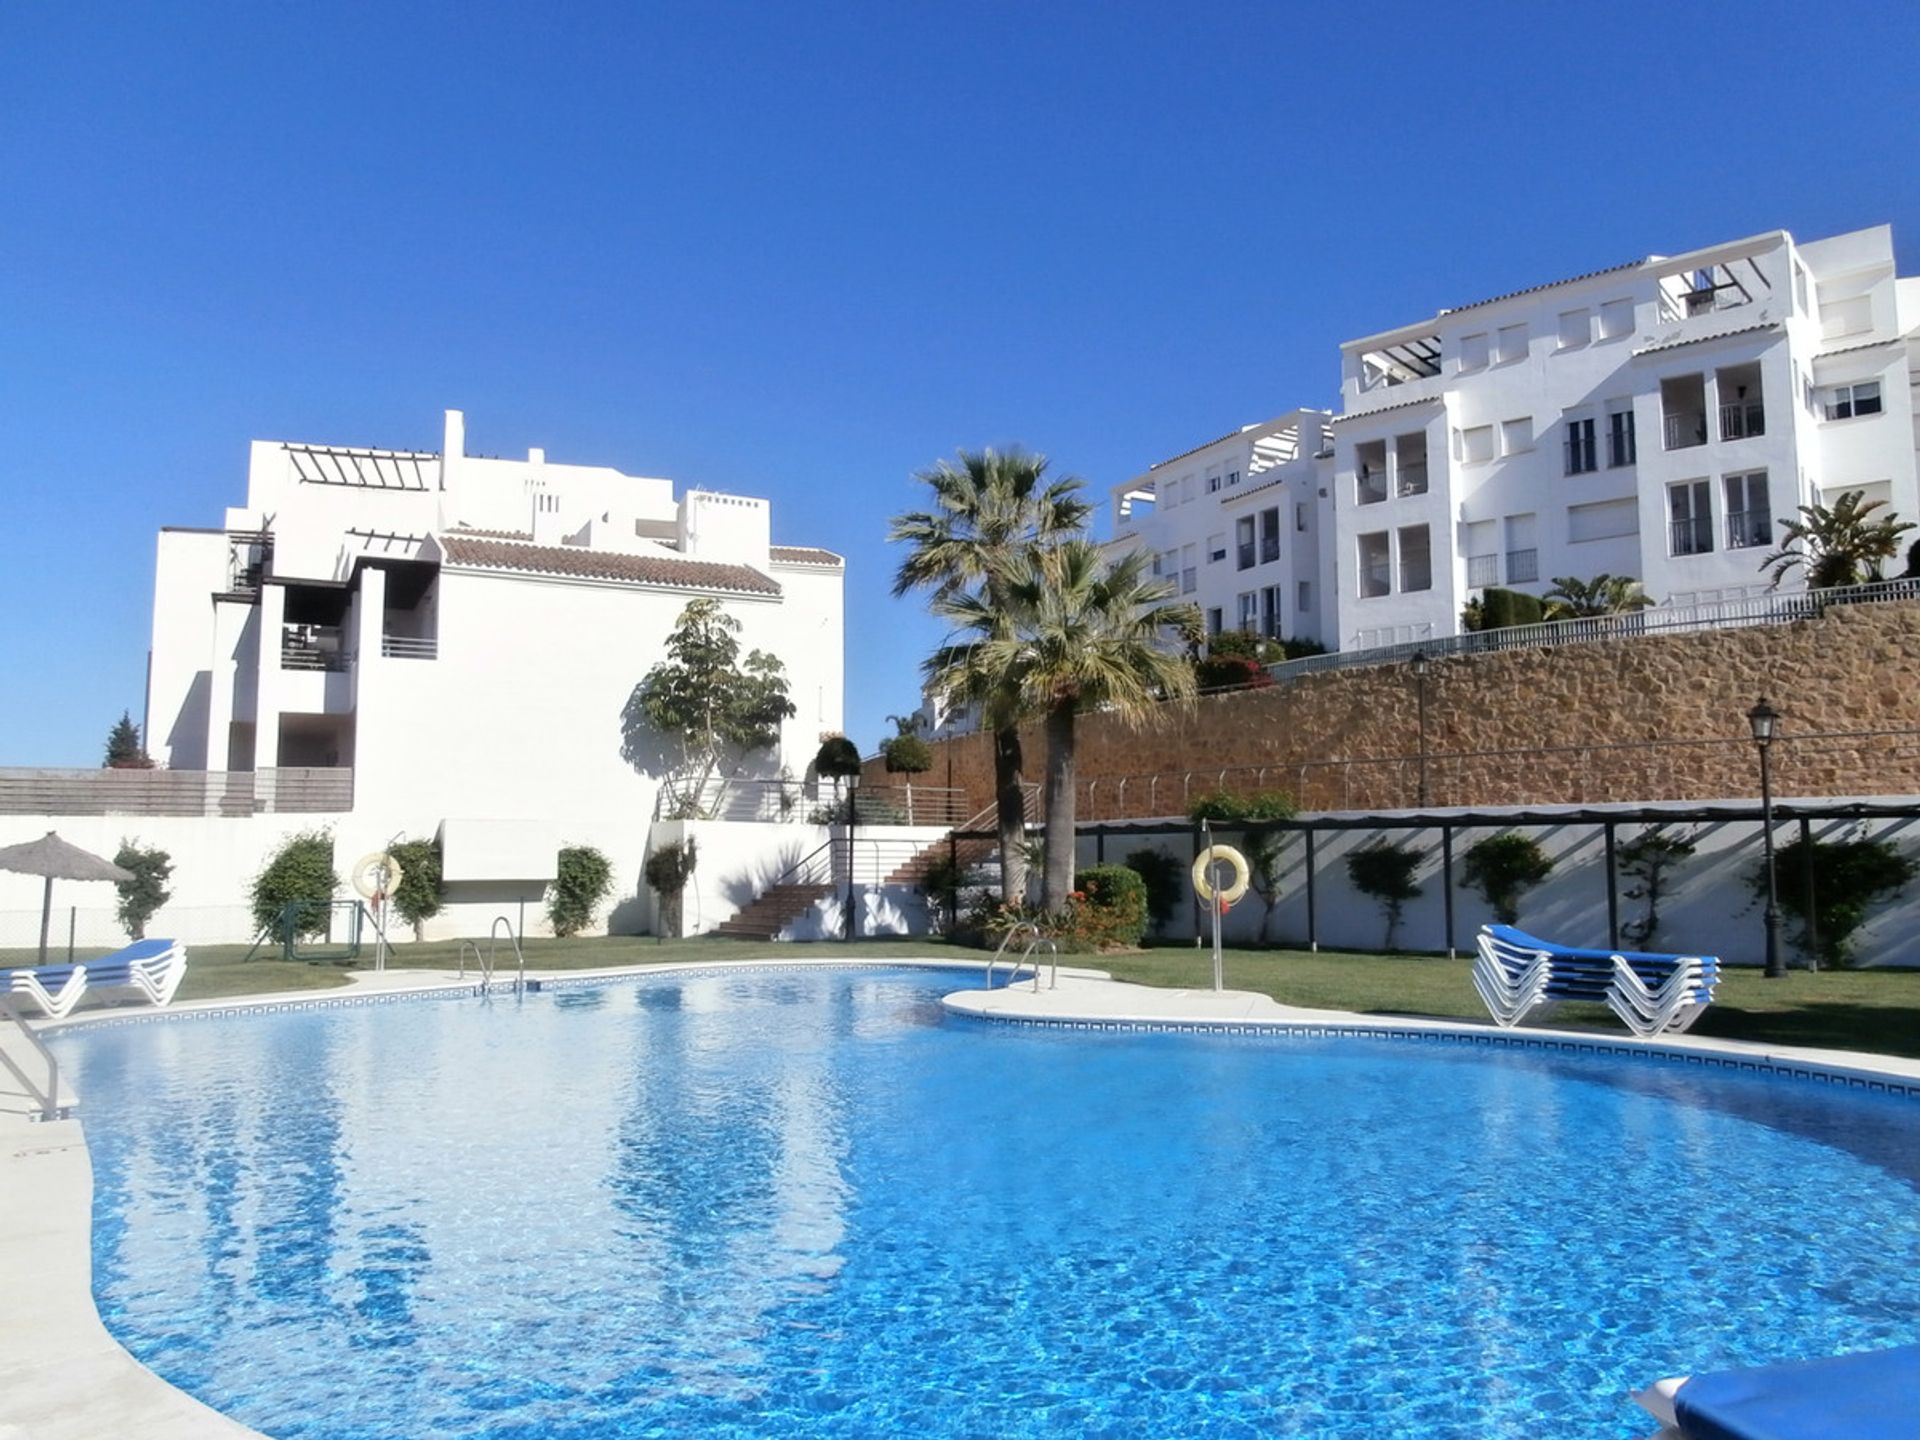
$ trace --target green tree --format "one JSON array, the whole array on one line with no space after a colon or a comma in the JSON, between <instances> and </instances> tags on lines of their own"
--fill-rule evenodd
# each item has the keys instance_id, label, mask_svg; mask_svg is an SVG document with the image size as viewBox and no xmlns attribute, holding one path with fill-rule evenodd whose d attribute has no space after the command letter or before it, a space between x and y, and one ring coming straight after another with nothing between
<instances>
[{"instance_id":1,"label":"green tree","mask_svg":"<svg viewBox=\"0 0 1920 1440\"><path fill-rule=\"evenodd\" d=\"M1413 877L1423 857L1413 846L1390 842L1380 838L1349 853L1346 862L1350 880L1356 888L1380 904L1387 922L1382 948L1392 951L1405 903L1421 894L1422 888Z\"/></svg>"},{"instance_id":2,"label":"green tree","mask_svg":"<svg viewBox=\"0 0 1920 1440\"><path fill-rule=\"evenodd\" d=\"M421 926L443 908L443 872L441 851L437 839L401 840L387 849L401 870L401 880L390 899L391 909L413 929L415 941L422 939Z\"/></svg>"},{"instance_id":3,"label":"green tree","mask_svg":"<svg viewBox=\"0 0 1920 1440\"><path fill-rule=\"evenodd\" d=\"M888 539L911 547L894 577L894 596L925 589L935 608L971 594L994 624L976 639L1004 637L1008 623L1002 614L1003 590L1016 559L1082 532L1092 508L1078 493L1083 485L1077 477L1047 478L1047 458L1017 450L1002 452L991 449L958 452L957 463L943 461L915 476L932 491L932 508L894 516ZM1000 676L977 667L940 664L938 655L927 662L927 671L953 704L979 704L984 726L992 736L1003 902L1020 904L1025 892L1025 870L1017 849L1025 831L1024 761L1019 732L1022 696Z\"/></svg>"},{"instance_id":4,"label":"green tree","mask_svg":"<svg viewBox=\"0 0 1920 1440\"><path fill-rule=\"evenodd\" d=\"M126 769L152 769L154 763L145 751L138 726L131 720L130 712L124 711L122 717L111 729L105 748L103 768Z\"/></svg>"},{"instance_id":5,"label":"green tree","mask_svg":"<svg viewBox=\"0 0 1920 1440\"><path fill-rule=\"evenodd\" d=\"M1532 837L1509 831L1482 839L1469 848L1465 856L1460 886L1478 891L1491 908L1498 923L1516 925L1520 894L1546 878L1555 865Z\"/></svg>"},{"instance_id":6,"label":"green tree","mask_svg":"<svg viewBox=\"0 0 1920 1440\"><path fill-rule=\"evenodd\" d=\"M756 648L740 661L739 622L724 612L717 600L702 597L687 604L665 646L667 658L652 668L633 691L623 712L624 756L642 769L663 759L671 766L669 787L674 797L672 812L685 818L705 814L708 786L717 775L731 774L747 755L778 746L781 721L795 714L780 660ZM666 742L665 755L654 752L653 742Z\"/></svg>"},{"instance_id":7,"label":"green tree","mask_svg":"<svg viewBox=\"0 0 1920 1440\"><path fill-rule=\"evenodd\" d=\"M932 769L933 756L929 746L921 734L922 718L917 714L906 716L887 716L888 720L896 726L896 734L882 743L881 750L886 771L891 774L920 774Z\"/></svg>"},{"instance_id":8,"label":"green tree","mask_svg":"<svg viewBox=\"0 0 1920 1440\"><path fill-rule=\"evenodd\" d=\"M1195 606L1170 602L1175 588L1148 575L1149 557L1139 551L1108 564L1094 541L1076 539L1022 554L1005 566L996 605L979 592L962 592L936 604L935 611L967 638L936 653L930 670L936 685L955 683L950 676L983 676L991 690L1009 696L1013 709L1041 715L1047 740L1042 906L1050 912L1062 909L1073 887L1075 868L1075 724L1080 711L1098 707L1126 723L1139 724L1165 700L1190 700L1194 692L1193 672L1181 648L1199 633L1200 617Z\"/></svg>"},{"instance_id":9,"label":"green tree","mask_svg":"<svg viewBox=\"0 0 1920 1440\"><path fill-rule=\"evenodd\" d=\"M173 870L170 853L157 848L142 847L133 839L124 839L112 862L132 875L132 880L114 882L118 894L117 917L131 940L145 939L147 922L172 896L166 887Z\"/></svg>"},{"instance_id":10,"label":"green tree","mask_svg":"<svg viewBox=\"0 0 1920 1440\"><path fill-rule=\"evenodd\" d=\"M1650 607L1654 602L1643 591L1638 581L1630 577L1602 573L1587 581L1571 576L1553 578L1553 588L1546 592L1546 614L1549 619L1584 618L1629 613Z\"/></svg>"},{"instance_id":11,"label":"green tree","mask_svg":"<svg viewBox=\"0 0 1920 1440\"><path fill-rule=\"evenodd\" d=\"M1644 947L1651 943L1660 923L1659 906L1665 893L1667 872L1694 854L1696 847L1692 835L1669 832L1664 825L1655 824L1634 839L1619 846L1615 855L1618 868L1631 882L1623 893L1627 899L1645 901L1645 909L1641 918L1621 924L1621 933L1632 945Z\"/></svg>"},{"instance_id":12,"label":"green tree","mask_svg":"<svg viewBox=\"0 0 1920 1440\"><path fill-rule=\"evenodd\" d=\"M1913 523L1895 520L1891 514L1875 517L1872 512L1885 508L1884 500L1865 501L1863 490L1841 493L1831 508L1819 503L1799 507L1799 518L1779 521L1783 532L1780 548L1763 558L1761 568L1776 589L1796 566L1802 567L1809 588L1828 588L1881 580L1883 564L1897 554L1901 535L1916 528Z\"/></svg>"},{"instance_id":13,"label":"green tree","mask_svg":"<svg viewBox=\"0 0 1920 1440\"><path fill-rule=\"evenodd\" d=\"M290 834L251 883L250 900L255 925L286 941L290 929L294 936L317 936L326 932L331 900L342 882L333 868L333 836L322 828Z\"/></svg>"},{"instance_id":14,"label":"green tree","mask_svg":"<svg viewBox=\"0 0 1920 1440\"><path fill-rule=\"evenodd\" d=\"M591 923L596 909L612 888L612 871L610 862L602 852L591 846L565 847L558 852L556 875L547 900L547 911L554 935L572 937Z\"/></svg>"}]
</instances>

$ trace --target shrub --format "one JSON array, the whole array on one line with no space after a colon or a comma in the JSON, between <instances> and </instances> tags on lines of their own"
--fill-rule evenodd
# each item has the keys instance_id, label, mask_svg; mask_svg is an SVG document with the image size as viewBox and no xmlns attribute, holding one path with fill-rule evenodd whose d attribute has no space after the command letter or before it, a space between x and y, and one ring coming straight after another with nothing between
<instances>
[{"instance_id":1,"label":"shrub","mask_svg":"<svg viewBox=\"0 0 1920 1440\"><path fill-rule=\"evenodd\" d=\"M414 930L414 939L419 940L423 923L443 909L442 856L437 840L402 840L389 847L388 851L401 870L401 880L390 899L393 911Z\"/></svg>"},{"instance_id":2,"label":"shrub","mask_svg":"<svg viewBox=\"0 0 1920 1440\"><path fill-rule=\"evenodd\" d=\"M170 854L162 849L141 847L133 839L124 839L112 863L133 874L132 880L115 882L118 894L117 917L129 938L136 941L145 938L147 921L172 897L166 886L173 869Z\"/></svg>"},{"instance_id":3,"label":"shrub","mask_svg":"<svg viewBox=\"0 0 1920 1440\"><path fill-rule=\"evenodd\" d=\"M1356 889L1376 900L1381 906L1387 922L1382 948L1392 950L1405 903L1421 894L1423 889L1412 878L1423 857L1413 846L1378 839L1349 853L1346 860L1349 876Z\"/></svg>"},{"instance_id":4,"label":"shrub","mask_svg":"<svg viewBox=\"0 0 1920 1440\"><path fill-rule=\"evenodd\" d=\"M558 854L557 875L548 898L547 911L554 935L566 937L574 935L591 923L595 910L611 889L612 875L610 862L602 852L590 845L562 848Z\"/></svg>"},{"instance_id":5,"label":"shrub","mask_svg":"<svg viewBox=\"0 0 1920 1440\"><path fill-rule=\"evenodd\" d=\"M660 930L676 938L681 934L682 898L685 886L695 871L698 857L696 840L689 836L658 848L649 855L643 866L643 878L660 898Z\"/></svg>"},{"instance_id":6,"label":"shrub","mask_svg":"<svg viewBox=\"0 0 1920 1440\"><path fill-rule=\"evenodd\" d=\"M1153 929L1158 933L1172 918L1181 898L1183 868L1178 860L1162 851L1146 849L1130 852L1125 859L1126 867L1138 874L1143 882L1147 916Z\"/></svg>"},{"instance_id":7,"label":"shrub","mask_svg":"<svg viewBox=\"0 0 1920 1440\"><path fill-rule=\"evenodd\" d=\"M1084 898L1072 906L1076 913L1075 938L1095 949L1113 946L1134 947L1140 943L1147 923L1147 888L1139 873L1124 865L1098 865L1079 871L1077 893Z\"/></svg>"},{"instance_id":8,"label":"shrub","mask_svg":"<svg viewBox=\"0 0 1920 1440\"><path fill-rule=\"evenodd\" d=\"M1244 689L1267 688L1274 684L1273 678L1258 661L1244 656L1215 654L1194 661L1195 681L1199 690Z\"/></svg>"},{"instance_id":9,"label":"shrub","mask_svg":"<svg viewBox=\"0 0 1920 1440\"><path fill-rule=\"evenodd\" d=\"M342 882L333 868L333 836L322 828L290 834L251 883L250 900L255 925L281 939L318 936L326 932L331 899ZM295 906L288 926L281 922L289 906Z\"/></svg>"},{"instance_id":10,"label":"shrub","mask_svg":"<svg viewBox=\"0 0 1920 1440\"><path fill-rule=\"evenodd\" d=\"M1462 613L1462 627L1468 630L1490 630L1543 622L1546 617L1545 606L1541 599L1531 595L1498 587L1487 587L1476 600L1469 601Z\"/></svg>"},{"instance_id":11,"label":"shrub","mask_svg":"<svg viewBox=\"0 0 1920 1440\"><path fill-rule=\"evenodd\" d=\"M881 747L885 770L893 774L920 774L932 769L933 757L929 745L918 734L905 734L887 740Z\"/></svg>"},{"instance_id":12,"label":"shrub","mask_svg":"<svg viewBox=\"0 0 1920 1440\"><path fill-rule=\"evenodd\" d=\"M1865 922L1871 907L1898 894L1920 871L1914 860L1889 841L1866 838L1857 833L1840 840L1809 839L1810 850L1798 839L1774 851L1777 903L1800 923L1794 941L1803 954L1817 952L1822 963L1833 968L1849 968L1857 959L1852 938ZM1766 894L1766 866L1763 858L1750 877L1756 898ZM1812 865L1814 905L1809 917L1805 880L1809 859Z\"/></svg>"},{"instance_id":13,"label":"shrub","mask_svg":"<svg viewBox=\"0 0 1920 1440\"><path fill-rule=\"evenodd\" d=\"M1275 790L1263 790L1240 795L1222 789L1200 795L1189 803L1188 816L1195 821L1208 820L1217 825L1228 822L1290 820L1297 814L1297 806L1287 793Z\"/></svg>"},{"instance_id":14,"label":"shrub","mask_svg":"<svg viewBox=\"0 0 1920 1440\"><path fill-rule=\"evenodd\" d=\"M1504 832L1478 841L1466 852L1460 886L1477 891L1485 899L1500 924L1517 924L1519 897L1524 891L1548 877L1555 865L1532 837L1513 832Z\"/></svg>"},{"instance_id":15,"label":"shrub","mask_svg":"<svg viewBox=\"0 0 1920 1440\"><path fill-rule=\"evenodd\" d=\"M846 736L836 735L827 738L821 745L816 755L814 767L818 775L837 779L859 775L862 767L857 747Z\"/></svg>"}]
</instances>

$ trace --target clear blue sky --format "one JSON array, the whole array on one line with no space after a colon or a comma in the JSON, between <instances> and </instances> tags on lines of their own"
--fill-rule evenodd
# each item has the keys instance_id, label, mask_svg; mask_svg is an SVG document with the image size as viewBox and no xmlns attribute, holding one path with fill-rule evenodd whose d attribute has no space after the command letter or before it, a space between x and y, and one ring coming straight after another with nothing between
<instances>
[{"instance_id":1,"label":"clear blue sky","mask_svg":"<svg viewBox=\"0 0 1920 1440\"><path fill-rule=\"evenodd\" d=\"M437 449L443 408L464 408L476 453L525 451L771 498L777 538L848 555L848 731L867 749L917 698L917 663L939 634L914 601L891 601L886 517L920 501L910 474L958 447L1022 442L1104 489L1174 451L1297 405L1334 403L1338 342L1491 293L1782 226L1804 239L1891 221L1906 272L1920 255L1920 5L1883 3L1652 5L915 4L16 3L0 18L0 764L94 764L121 709L141 714L156 529L211 524L243 497L246 444L254 436Z\"/></svg>"}]
</instances>

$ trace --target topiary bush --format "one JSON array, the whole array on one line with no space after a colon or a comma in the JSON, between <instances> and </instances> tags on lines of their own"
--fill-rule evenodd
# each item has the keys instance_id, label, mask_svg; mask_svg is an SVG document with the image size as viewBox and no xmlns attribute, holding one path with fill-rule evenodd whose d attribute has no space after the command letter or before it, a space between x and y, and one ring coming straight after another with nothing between
<instances>
[{"instance_id":1,"label":"topiary bush","mask_svg":"<svg viewBox=\"0 0 1920 1440\"><path fill-rule=\"evenodd\" d=\"M437 839L402 840L387 849L401 870L401 882L389 899L393 911L413 929L416 942L422 938L421 929L424 923L443 909L442 855Z\"/></svg>"},{"instance_id":2,"label":"topiary bush","mask_svg":"<svg viewBox=\"0 0 1920 1440\"><path fill-rule=\"evenodd\" d=\"M649 855L643 867L643 878L658 896L660 903L660 929L663 935L679 939L682 929L684 888L696 869L698 856L696 839L689 837L663 846Z\"/></svg>"},{"instance_id":3,"label":"topiary bush","mask_svg":"<svg viewBox=\"0 0 1920 1440\"><path fill-rule=\"evenodd\" d=\"M133 874L132 880L115 882L118 899L116 910L119 921L129 938L136 941L145 938L147 921L172 897L166 886L173 869L170 854L162 849L141 847L133 839L124 839L112 863Z\"/></svg>"},{"instance_id":4,"label":"topiary bush","mask_svg":"<svg viewBox=\"0 0 1920 1440\"><path fill-rule=\"evenodd\" d=\"M1386 921L1383 948L1391 952L1406 901L1419 897L1423 888L1412 879L1422 860L1421 853L1412 846L1386 841L1383 837L1350 852L1346 860L1349 877L1355 887L1381 905Z\"/></svg>"},{"instance_id":5,"label":"topiary bush","mask_svg":"<svg viewBox=\"0 0 1920 1440\"><path fill-rule=\"evenodd\" d=\"M1840 840L1796 840L1775 849L1775 876L1779 907L1795 917L1799 927L1793 939L1803 954L1816 953L1829 968L1850 968L1858 960L1852 938L1865 922L1871 907L1897 895L1920 871L1912 858L1888 841L1864 837L1857 832ZM1766 868L1764 857L1749 878L1756 898L1765 898ZM1805 881L1809 860L1813 875L1813 907L1810 918Z\"/></svg>"},{"instance_id":6,"label":"topiary bush","mask_svg":"<svg viewBox=\"0 0 1920 1440\"><path fill-rule=\"evenodd\" d=\"M1152 929L1157 933L1163 930L1175 913L1182 895L1183 868L1178 860L1162 851L1141 848L1130 853L1125 858L1126 867L1138 874L1143 882L1148 920Z\"/></svg>"},{"instance_id":7,"label":"topiary bush","mask_svg":"<svg viewBox=\"0 0 1920 1440\"><path fill-rule=\"evenodd\" d=\"M1555 865L1532 837L1511 831L1484 838L1468 849L1464 859L1461 887L1476 890L1491 908L1498 923L1512 925L1518 922L1520 894L1548 877Z\"/></svg>"},{"instance_id":8,"label":"topiary bush","mask_svg":"<svg viewBox=\"0 0 1920 1440\"><path fill-rule=\"evenodd\" d=\"M1076 893L1083 898L1075 903L1076 921L1074 938L1095 949L1139 946L1147 924L1147 887L1139 873L1125 865L1097 865L1078 872Z\"/></svg>"},{"instance_id":9,"label":"topiary bush","mask_svg":"<svg viewBox=\"0 0 1920 1440\"><path fill-rule=\"evenodd\" d=\"M610 862L602 852L590 845L562 848L558 853L557 873L547 900L547 913L555 936L571 937L592 923L595 910L611 889L612 875Z\"/></svg>"},{"instance_id":10,"label":"topiary bush","mask_svg":"<svg viewBox=\"0 0 1920 1440\"><path fill-rule=\"evenodd\" d=\"M917 734L904 734L888 740L881 746L885 770L892 774L921 774L931 769L933 762L932 752L926 741Z\"/></svg>"},{"instance_id":11,"label":"topiary bush","mask_svg":"<svg viewBox=\"0 0 1920 1440\"><path fill-rule=\"evenodd\" d=\"M290 834L250 885L250 901L255 925L283 940L319 936L326 932L331 900L342 882L333 867L333 836L322 828ZM282 924L289 905L297 907L291 914L291 924Z\"/></svg>"},{"instance_id":12,"label":"topiary bush","mask_svg":"<svg viewBox=\"0 0 1920 1440\"><path fill-rule=\"evenodd\" d=\"M857 747L844 735L834 735L823 741L816 755L814 767L818 775L837 779L856 776L861 773L862 766Z\"/></svg>"}]
</instances>

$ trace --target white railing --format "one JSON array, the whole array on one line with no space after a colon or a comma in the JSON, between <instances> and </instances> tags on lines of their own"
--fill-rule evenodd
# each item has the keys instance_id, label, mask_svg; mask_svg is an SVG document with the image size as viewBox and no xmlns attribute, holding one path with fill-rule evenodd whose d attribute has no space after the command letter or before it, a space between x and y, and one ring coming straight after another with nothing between
<instances>
[{"instance_id":1,"label":"white railing","mask_svg":"<svg viewBox=\"0 0 1920 1440\"><path fill-rule=\"evenodd\" d=\"M432 660L437 659L437 638L395 635L383 635L381 651L383 657Z\"/></svg>"},{"instance_id":2,"label":"white railing","mask_svg":"<svg viewBox=\"0 0 1920 1440\"><path fill-rule=\"evenodd\" d=\"M353 807L353 770L347 767L266 769L252 772L113 769L0 768L0 814L65 815L240 815L287 812L345 812Z\"/></svg>"},{"instance_id":3,"label":"white railing","mask_svg":"<svg viewBox=\"0 0 1920 1440\"><path fill-rule=\"evenodd\" d=\"M1345 651L1274 663L1266 668L1278 681L1331 670L1405 663L1417 652L1432 657L1595 642L1647 635L1788 624L1816 617L1836 605L1920 600L1920 579L1898 579L1854 586L1787 593L1768 593L1732 601L1684 607L1660 606L1630 613L1547 622Z\"/></svg>"},{"instance_id":4,"label":"white railing","mask_svg":"<svg viewBox=\"0 0 1920 1440\"><path fill-rule=\"evenodd\" d=\"M855 787L843 784L837 792L831 781L735 780L711 779L698 789L670 782L663 783L656 798L654 819L676 818L771 823L820 824L844 822ZM853 804L857 826L952 826L967 817L967 790L902 781L882 784L860 783Z\"/></svg>"},{"instance_id":5,"label":"white railing","mask_svg":"<svg viewBox=\"0 0 1920 1440\"><path fill-rule=\"evenodd\" d=\"M346 651L344 630L340 626L288 623L283 628L281 650L281 668L287 670L343 672L350 668L352 656Z\"/></svg>"}]
</instances>

